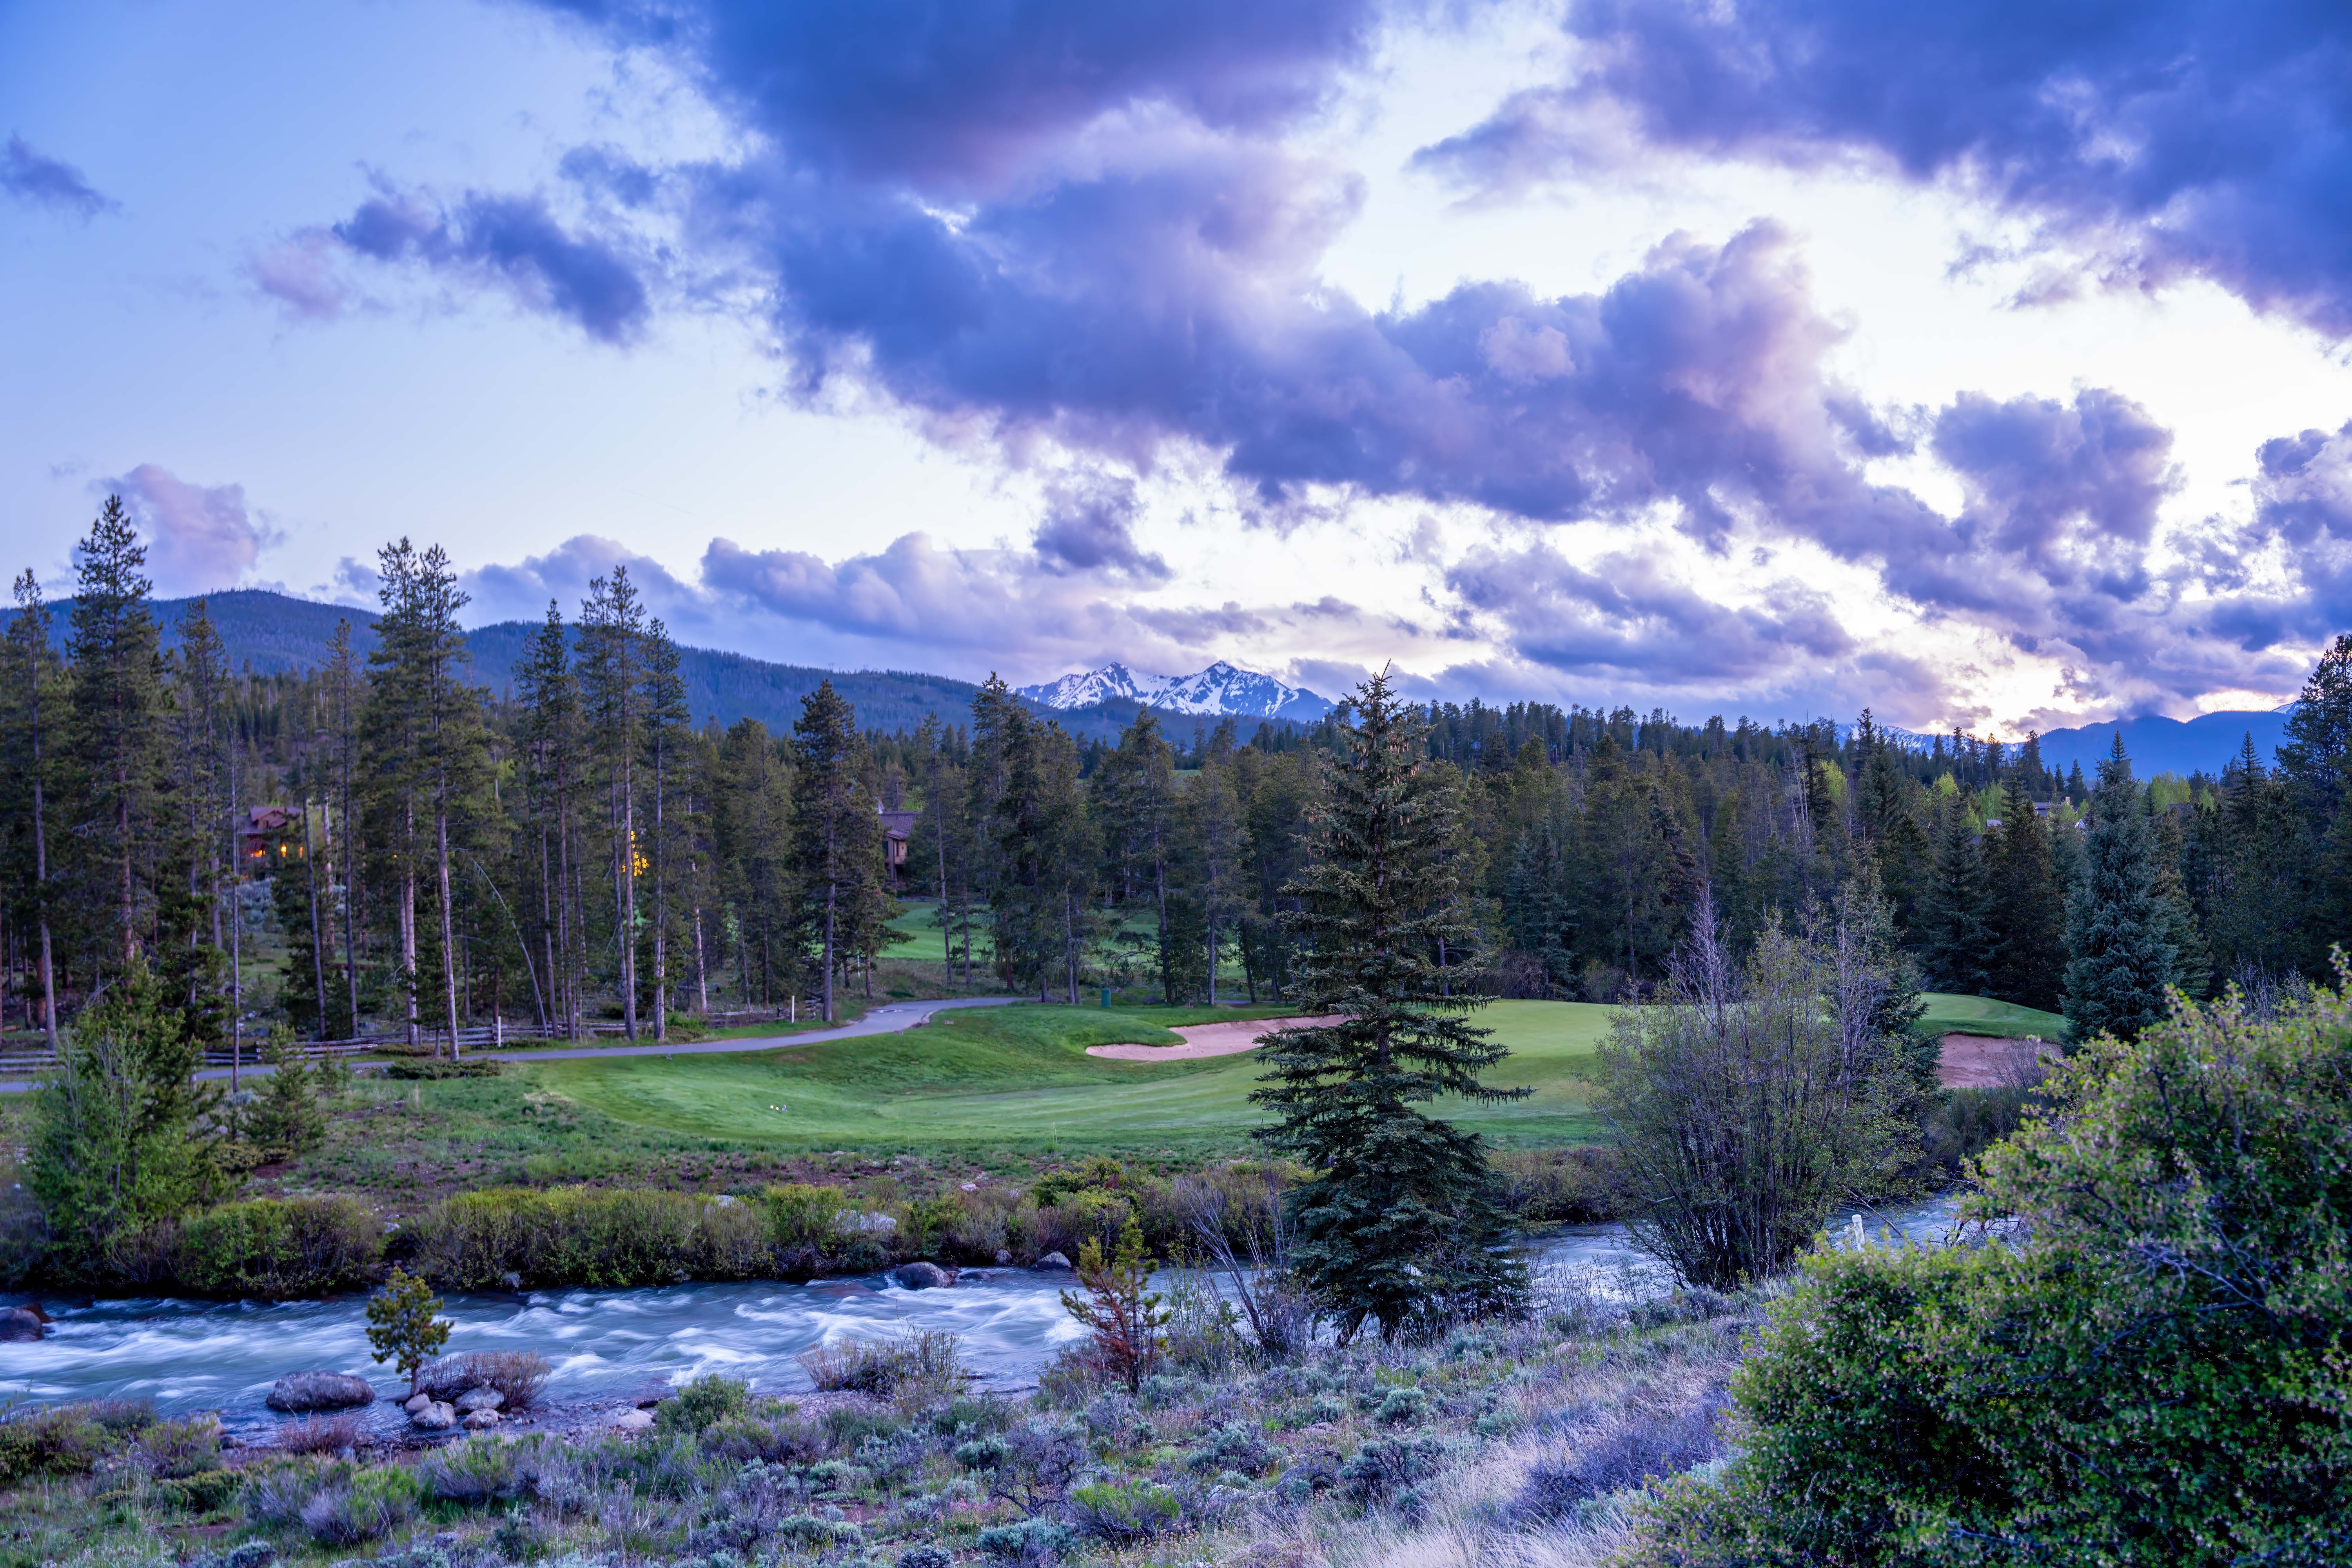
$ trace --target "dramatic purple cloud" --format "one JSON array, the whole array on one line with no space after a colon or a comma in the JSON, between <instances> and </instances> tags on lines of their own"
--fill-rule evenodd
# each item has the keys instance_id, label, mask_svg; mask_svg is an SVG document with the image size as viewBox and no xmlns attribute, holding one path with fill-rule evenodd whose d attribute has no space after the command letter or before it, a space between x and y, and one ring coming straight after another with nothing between
<instances>
[{"instance_id":1,"label":"dramatic purple cloud","mask_svg":"<svg viewBox=\"0 0 2352 1568\"><path fill-rule=\"evenodd\" d=\"M1364 57L1380 8L1365 0L1306 0L1282 5L1231 0L1106 5L1097 0L915 0L910 4L767 5L761 0L542 0L551 9L580 16L619 41L664 48L691 64L710 96L775 142L781 159L823 179L959 197L996 184L1034 154L1107 115L1161 105L1200 126L1255 132L1278 127L1321 100L1338 69Z\"/></svg>"},{"instance_id":2,"label":"dramatic purple cloud","mask_svg":"<svg viewBox=\"0 0 2352 1568\"><path fill-rule=\"evenodd\" d=\"M253 568L263 547L274 542L274 533L250 516L241 485L205 487L189 483L164 468L149 462L95 487L100 492L121 494L145 543L147 568L158 593L165 596L197 595L236 587Z\"/></svg>"},{"instance_id":3,"label":"dramatic purple cloud","mask_svg":"<svg viewBox=\"0 0 2352 1568\"><path fill-rule=\"evenodd\" d=\"M1051 571L1115 570L1140 579L1165 580L1171 574L1163 558L1140 550L1132 532L1141 510L1135 481L1125 476L1093 472L1077 474L1048 489L1046 514L1036 530L1034 542L1039 559Z\"/></svg>"},{"instance_id":4,"label":"dramatic purple cloud","mask_svg":"<svg viewBox=\"0 0 2352 1568\"><path fill-rule=\"evenodd\" d=\"M658 562L601 536L583 534L567 539L544 553L510 564L494 564L464 574L460 584L471 598L470 616L477 621L539 620L552 599L569 619L589 595L591 581L625 567L650 613L670 618L675 626L707 622L711 605L697 585L679 579Z\"/></svg>"},{"instance_id":5,"label":"dramatic purple cloud","mask_svg":"<svg viewBox=\"0 0 2352 1568\"><path fill-rule=\"evenodd\" d=\"M637 336L651 314L650 296L635 260L612 242L566 232L541 198L468 193L450 210L418 194L386 191L364 202L346 219L327 229L308 231L260 252L247 268L257 285L301 317L330 317L341 310L350 292L333 266L338 252L382 263L415 263L443 276L477 286L497 286L524 306L557 315L603 342L623 344Z\"/></svg>"},{"instance_id":6,"label":"dramatic purple cloud","mask_svg":"<svg viewBox=\"0 0 2352 1568\"><path fill-rule=\"evenodd\" d=\"M1570 82L1516 95L1483 125L1425 152L1423 161L1485 185L1508 187L1565 173L1602 171L1651 148L1805 166L1855 153L1879 160L1913 180L1949 180L2109 255L2125 275L2153 282L2194 274L2337 337L2352 332L2352 8L2306 0L2172 0L1892 5L1865 0L1574 0L1565 26L1581 45Z\"/></svg>"},{"instance_id":7,"label":"dramatic purple cloud","mask_svg":"<svg viewBox=\"0 0 2352 1568\"><path fill-rule=\"evenodd\" d=\"M0 156L0 190L25 201L88 220L120 205L94 188L77 167L36 151L18 135L12 134Z\"/></svg>"},{"instance_id":8,"label":"dramatic purple cloud","mask_svg":"<svg viewBox=\"0 0 2352 1568\"><path fill-rule=\"evenodd\" d=\"M1736 609L1707 599L1645 557L1623 552L1604 558L1588 571L1563 559L1547 543L1519 549L1476 548L1447 572L1446 584L1473 611L1496 618L1509 630L1507 644L1528 663L1597 680L1664 688L1721 689L1724 684L1781 686L1817 675L1855 650L1825 596L1796 582L1777 582L1765 606Z\"/></svg>"}]
</instances>

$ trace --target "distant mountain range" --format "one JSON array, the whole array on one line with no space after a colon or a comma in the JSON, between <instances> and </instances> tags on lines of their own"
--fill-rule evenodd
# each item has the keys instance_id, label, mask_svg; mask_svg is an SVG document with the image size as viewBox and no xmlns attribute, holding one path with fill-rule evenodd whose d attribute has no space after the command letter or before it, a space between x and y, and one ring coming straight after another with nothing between
<instances>
[{"instance_id":1,"label":"distant mountain range","mask_svg":"<svg viewBox=\"0 0 2352 1568\"><path fill-rule=\"evenodd\" d=\"M692 714L727 726L748 716L778 734L789 731L803 697L826 679L853 703L864 728L909 731L932 713L947 723L967 723L976 685L941 676L905 671L839 671L775 663L731 652L682 647L681 666ZM1184 716L1251 718L1307 724L1323 717L1334 705L1313 692L1221 661L1188 677L1139 675L1118 663L1017 689L1016 694L1081 738L1114 741L1142 707ZM2049 731L2040 737L2044 764L2061 773L2078 763L2090 777L2120 731L2137 777L2165 773L2219 774L2250 735L2265 763L2283 742L2292 704L2274 710L2212 712L2186 721L2152 716ZM205 596L209 613L235 666L262 675L296 673L323 663L337 623L349 620L362 656L374 644L375 612L303 600L263 590L236 590ZM515 620L478 627L467 635L477 680L503 693L534 626ZM187 599L154 602L167 647L175 646ZM52 604L54 633L62 644L72 601ZM1934 737L1890 728L1895 742L1927 749ZM0 626L14 616L0 610Z\"/></svg>"},{"instance_id":2,"label":"distant mountain range","mask_svg":"<svg viewBox=\"0 0 2352 1568\"><path fill-rule=\"evenodd\" d=\"M1313 692L1219 661L1191 676L1171 677L1138 674L1117 661L1092 671L1066 675L1056 680L1017 688L1015 693L1055 711L1069 711L1122 700L1166 712L1189 716L1226 716L1310 721L1328 713L1334 705Z\"/></svg>"},{"instance_id":3,"label":"distant mountain range","mask_svg":"<svg viewBox=\"0 0 2352 1568\"><path fill-rule=\"evenodd\" d=\"M2109 755L2116 735L2120 732L2136 776L2143 780L2166 772L2186 776L2200 770L2213 776L2238 756L2249 734L2266 766L2284 740L2293 704L2272 710L2217 710L2185 721L2161 716L2148 716L2044 731L2039 738L2043 765L2062 774L2079 762L2086 779L2095 781L2097 763ZM1927 751L1937 737L1892 728L1885 732L1899 745Z\"/></svg>"}]
</instances>

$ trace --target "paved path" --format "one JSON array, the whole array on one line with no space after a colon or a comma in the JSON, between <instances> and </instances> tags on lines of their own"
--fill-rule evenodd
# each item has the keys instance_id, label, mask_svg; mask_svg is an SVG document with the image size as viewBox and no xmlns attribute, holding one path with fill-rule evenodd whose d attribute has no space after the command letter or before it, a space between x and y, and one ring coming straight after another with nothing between
<instances>
[{"instance_id":1,"label":"paved path","mask_svg":"<svg viewBox=\"0 0 2352 1568\"><path fill-rule=\"evenodd\" d=\"M737 1053L761 1051L899 1032L927 1022L936 1013L946 1009L1008 1005L1023 999L1007 996L893 1003L877 1006L853 1023L831 1028L700 1042L607 1046L574 1046L521 1050L476 1051L471 1056L501 1061L517 1061ZM194 1075L198 1080L227 1080L231 1075L228 1068L203 1069ZM0 1081L0 1093L24 1092L33 1087L33 1080ZM271 1070L266 1064L253 1063L242 1068L245 1078L265 1076Z\"/></svg>"}]
</instances>

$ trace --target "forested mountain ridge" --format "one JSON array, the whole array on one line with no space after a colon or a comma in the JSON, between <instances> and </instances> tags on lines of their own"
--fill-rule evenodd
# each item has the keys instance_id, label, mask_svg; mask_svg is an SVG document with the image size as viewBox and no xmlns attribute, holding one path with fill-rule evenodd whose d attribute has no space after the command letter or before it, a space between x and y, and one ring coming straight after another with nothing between
<instances>
[{"instance_id":1,"label":"forested mountain ridge","mask_svg":"<svg viewBox=\"0 0 2352 1568\"><path fill-rule=\"evenodd\" d=\"M871 728L913 731L929 714L950 722L967 710L979 687L950 677L910 671L843 671L782 664L730 651L680 646L680 677L695 722L715 720L722 728L751 717L778 733L790 730L803 699L828 679ZM232 668L262 676L297 675L325 663L338 623L351 623L354 647L363 658L375 644L376 611L310 601L266 590L242 589L206 595L203 601ZM524 621L501 621L464 633L474 680L499 697L509 694L514 667L535 626ZM1132 715L1132 704L1081 708L1056 715L1066 727L1082 737L1110 738ZM152 600L165 649L178 647L182 620L194 598ZM61 654L73 601L68 598L53 602L52 642ZM0 626L16 613L0 610Z\"/></svg>"}]
</instances>

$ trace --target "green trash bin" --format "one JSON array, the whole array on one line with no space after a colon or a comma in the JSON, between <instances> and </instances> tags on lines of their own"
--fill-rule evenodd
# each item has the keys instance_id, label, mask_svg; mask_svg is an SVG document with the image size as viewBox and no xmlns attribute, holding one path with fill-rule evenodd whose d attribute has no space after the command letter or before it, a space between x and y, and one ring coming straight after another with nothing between
<instances>
[{"instance_id":1,"label":"green trash bin","mask_svg":"<svg viewBox=\"0 0 2352 1568\"><path fill-rule=\"evenodd\" d=\"M1101 989L1101 1007L1107 1010L1110 1008L1112 1004L1112 993L1109 987L1106 986Z\"/></svg>"}]
</instances>

